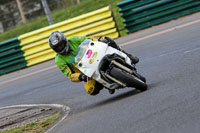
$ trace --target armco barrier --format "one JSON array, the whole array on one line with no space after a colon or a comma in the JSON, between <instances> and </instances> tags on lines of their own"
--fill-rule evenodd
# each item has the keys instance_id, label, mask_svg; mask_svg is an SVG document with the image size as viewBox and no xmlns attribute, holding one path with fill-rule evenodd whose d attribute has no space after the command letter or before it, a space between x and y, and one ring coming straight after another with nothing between
<instances>
[{"instance_id":1,"label":"armco barrier","mask_svg":"<svg viewBox=\"0 0 200 133\"><path fill-rule=\"evenodd\" d=\"M20 41L16 38L12 38L12 39L1 42L0 43L0 75L5 74L3 73L8 73L8 72L20 69L26 67L27 61L26 63L25 59L23 55L24 53L25 52L21 51Z\"/></svg>"},{"instance_id":2,"label":"armco barrier","mask_svg":"<svg viewBox=\"0 0 200 133\"><path fill-rule=\"evenodd\" d=\"M52 31L59 31L64 33L67 38L68 38L75 35L83 35L91 37L100 36L108 36L113 38L117 38L120 36L118 30L112 11L110 7L106 7L71 19L43 28L23 35L22 35L17 38L11 39L0 43L0 47L1 49L5 47L11 47L12 50L15 50L15 52L11 52L9 56L4 56L4 52L3 54L0 50L0 75L9 72L22 68L36 64L47 60L52 59L55 57L55 52L49 47L48 42L48 38ZM20 66L14 66L18 64ZM12 47L16 47L15 46L17 47L13 49ZM12 68L14 67L15 69Z\"/></svg>"},{"instance_id":3,"label":"armco barrier","mask_svg":"<svg viewBox=\"0 0 200 133\"><path fill-rule=\"evenodd\" d=\"M59 31L63 32L68 38L75 35L83 35L92 37L93 36L101 35L105 36L109 36L113 38L117 38L119 36L112 12L109 6L96 11L88 13L72 19L58 23L54 25L43 28L23 35L18 38L21 41L20 46L22 46L22 50L24 51L24 56L28 63L27 66L30 66L47 60L51 59L55 57L55 51L51 50L48 44L48 38L51 32L58 30Z\"/></svg>"},{"instance_id":4,"label":"armco barrier","mask_svg":"<svg viewBox=\"0 0 200 133\"><path fill-rule=\"evenodd\" d=\"M126 0L121 2L120 2L116 5L118 5L120 9L119 10L124 20L123 21L127 30L127 33L129 33L144 29L152 26L155 25L180 17L196 12L200 11L200 1L198 0Z\"/></svg>"}]
</instances>

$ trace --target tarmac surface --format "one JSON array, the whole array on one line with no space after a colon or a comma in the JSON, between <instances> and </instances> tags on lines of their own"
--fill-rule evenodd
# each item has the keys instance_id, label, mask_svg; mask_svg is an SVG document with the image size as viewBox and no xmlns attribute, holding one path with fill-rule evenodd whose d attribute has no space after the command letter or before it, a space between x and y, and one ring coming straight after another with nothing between
<instances>
[{"instance_id":1,"label":"tarmac surface","mask_svg":"<svg viewBox=\"0 0 200 133\"><path fill-rule=\"evenodd\" d=\"M147 91L140 93L132 88L127 88L117 91L111 96L106 89L102 90L98 96L89 96L84 89L82 83L71 83L56 67L53 60L22 70L2 76L0 78L0 107L22 104L61 104L70 107L70 112L68 116L54 128L48 132L57 133L106 133L110 132L121 133L146 133L200 133L200 127L200 60L200 12L192 15L157 26L120 38L116 40L119 44L124 45L123 49L128 52L139 57L140 61L137 65L138 72L146 77L149 88Z\"/></svg>"}]
</instances>

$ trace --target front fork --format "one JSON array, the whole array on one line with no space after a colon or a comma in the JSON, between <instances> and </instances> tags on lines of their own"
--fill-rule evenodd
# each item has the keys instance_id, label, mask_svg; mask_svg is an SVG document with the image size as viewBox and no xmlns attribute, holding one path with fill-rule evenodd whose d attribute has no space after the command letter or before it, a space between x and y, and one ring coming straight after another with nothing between
<instances>
[{"instance_id":1,"label":"front fork","mask_svg":"<svg viewBox=\"0 0 200 133\"><path fill-rule=\"evenodd\" d=\"M118 57L120 56L113 54L115 55L111 55L107 57L106 56L104 60L107 60L103 63L108 64L110 65L108 65L109 67L104 71L100 70L101 75L105 78L104 79L108 81L108 82L112 81L110 82L114 82L118 84L119 85L121 85L119 86L114 86L117 87L113 89L115 89L120 87L121 86L121 87L125 88L123 87L126 87L126 84L113 77L110 74L110 70L113 69L111 68L115 66L129 73L129 74L137 76L137 75L136 71L135 66L130 66L130 65L125 63L125 61L122 57ZM127 65L122 65L122 64L126 64Z\"/></svg>"}]
</instances>

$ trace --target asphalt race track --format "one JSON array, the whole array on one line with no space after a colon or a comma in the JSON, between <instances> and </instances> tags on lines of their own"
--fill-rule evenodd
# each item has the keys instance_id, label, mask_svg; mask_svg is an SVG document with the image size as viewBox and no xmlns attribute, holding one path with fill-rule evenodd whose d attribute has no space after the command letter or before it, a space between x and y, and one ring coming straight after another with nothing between
<instances>
[{"instance_id":1,"label":"asphalt race track","mask_svg":"<svg viewBox=\"0 0 200 133\"><path fill-rule=\"evenodd\" d=\"M120 44L129 44L122 47L127 51L139 57L140 61L137 65L138 71L147 78L147 82L150 89L140 94L132 88L128 88L117 91L111 96L106 89L102 90L100 94L96 96L89 96L84 89L81 83L72 83L56 68L53 60L29 68L5 75L0 77L0 107L11 105L26 104L62 104L70 107L70 115L50 132L55 133L200 133L200 20L200 13L192 15L151 28L146 30L123 37L116 41ZM133 42L137 39L140 39L136 42ZM44 71L36 72L43 69ZM156 36L150 36L154 34ZM28 76L22 76L29 74Z\"/></svg>"}]
</instances>

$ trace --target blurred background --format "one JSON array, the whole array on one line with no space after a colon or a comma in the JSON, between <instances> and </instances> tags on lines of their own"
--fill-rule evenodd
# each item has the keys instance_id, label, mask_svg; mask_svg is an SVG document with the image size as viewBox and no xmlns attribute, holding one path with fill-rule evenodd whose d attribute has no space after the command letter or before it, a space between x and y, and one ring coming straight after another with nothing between
<instances>
[{"instance_id":1,"label":"blurred background","mask_svg":"<svg viewBox=\"0 0 200 133\"><path fill-rule=\"evenodd\" d=\"M45 13L42 2L43 0L0 0L0 41L2 41L33 31L49 25L48 19L45 15ZM56 23L75 17L79 16L86 13L102 8L106 6L111 6L115 16L119 28L123 29L123 25L122 20L118 11L117 3L121 1L122 0L44 0L46 1L50 11L53 22Z\"/></svg>"},{"instance_id":2,"label":"blurred background","mask_svg":"<svg viewBox=\"0 0 200 133\"><path fill-rule=\"evenodd\" d=\"M0 3L0 33L1 33L10 29L18 25L20 25L28 22L45 15L41 0L1 0ZM67 8L73 5L79 4L81 2L85 0L47 0L50 10L53 11L55 10ZM24 22L20 15L20 8L22 8L23 13L25 18L25 20ZM21 7L19 6L20 3L21 4ZM18 3L19 2L20 2L19 5Z\"/></svg>"}]
</instances>

